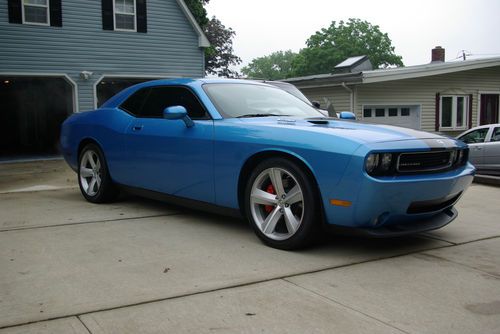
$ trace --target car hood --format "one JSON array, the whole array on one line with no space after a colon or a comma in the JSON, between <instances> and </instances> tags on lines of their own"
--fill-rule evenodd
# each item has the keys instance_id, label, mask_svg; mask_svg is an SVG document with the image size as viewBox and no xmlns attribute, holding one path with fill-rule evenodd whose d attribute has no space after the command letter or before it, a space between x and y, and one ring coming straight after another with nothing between
<instances>
[{"instance_id":1,"label":"car hood","mask_svg":"<svg viewBox=\"0 0 500 334\"><path fill-rule=\"evenodd\" d=\"M363 123L356 121L347 121L330 118L309 118L305 119L301 118L281 117L258 117L256 118L244 118L239 120L250 125L257 126L283 128L294 128L298 130L309 132L315 132L325 134L329 134L362 143L378 143L400 141L430 139L451 140L447 137L422 131L406 128L386 125Z\"/></svg>"}]
</instances>

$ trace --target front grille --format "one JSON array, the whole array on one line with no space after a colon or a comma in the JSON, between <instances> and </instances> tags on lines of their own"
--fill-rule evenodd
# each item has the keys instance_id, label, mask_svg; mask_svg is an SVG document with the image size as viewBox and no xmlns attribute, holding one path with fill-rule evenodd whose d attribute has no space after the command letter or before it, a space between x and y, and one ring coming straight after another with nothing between
<instances>
[{"instance_id":1,"label":"front grille","mask_svg":"<svg viewBox=\"0 0 500 334\"><path fill-rule=\"evenodd\" d=\"M437 211L444 209L453 205L459 198L462 192L452 195L446 196L448 197L433 200L423 201L412 202L408 208L407 211L408 214L412 214L425 213Z\"/></svg>"},{"instance_id":2,"label":"front grille","mask_svg":"<svg viewBox=\"0 0 500 334\"><path fill-rule=\"evenodd\" d=\"M454 162L456 155L456 151L438 151L434 152L409 152L400 154L397 165L397 171L401 173L426 172L443 170L451 167Z\"/></svg>"}]
</instances>

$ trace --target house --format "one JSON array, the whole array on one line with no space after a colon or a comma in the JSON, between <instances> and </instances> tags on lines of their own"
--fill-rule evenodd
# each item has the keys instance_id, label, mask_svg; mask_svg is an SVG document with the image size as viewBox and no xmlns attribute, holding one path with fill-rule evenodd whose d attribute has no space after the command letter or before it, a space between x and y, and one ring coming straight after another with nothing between
<instances>
[{"instance_id":1,"label":"house","mask_svg":"<svg viewBox=\"0 0 500 334\"><path fill-rule=\"evenodd\" d=\"M432 52L432 60L429 64L387 69L371 70L368 57L353 57L338 65L331 74L326 74L295 78L284 80L297 86L308 98L320 102L323 108L328 108L330 112L353 111L361 121L394 125L434 132L438 132L452 136L472 127L483 124L498 123L500 115L499 103L500 87L500 57L485 59L445 62L445 50L437 46Z\"/></svg>"},{"instance_id":2,"label":"house","mask_svg":"<svg viewBox=\"0 0 500 334\"><path fill-rule=\"evenodd\" d=\"M50 153L56 151L61 122L72 113L93 109L120 90L135 83L157 78L176 77L204 77L204 48L209 46L209 42L196 22L183 0L94 0L90 1L72 0L0 0L0 123L2 127L0 134L0 156L24 153Z\"/></svg>"}]
</instances>

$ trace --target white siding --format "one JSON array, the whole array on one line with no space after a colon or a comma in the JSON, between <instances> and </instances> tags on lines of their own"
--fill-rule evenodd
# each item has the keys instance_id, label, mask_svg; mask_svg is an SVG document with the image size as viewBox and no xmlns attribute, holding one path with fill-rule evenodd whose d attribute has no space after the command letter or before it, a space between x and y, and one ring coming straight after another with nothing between
<instances>
[{"instance_id":1,"label":"white siding","mask_svg":"<svg viewBox=\"0 0 500 334\"><path fill-rule=\"evenodd\" d=\"M445 94L472 94L473 98L472 109L472 126L477 126L478 92L483 91L500 91L500 67L494 67L492 68L466 71L449 74L420 78L359 85L357 88L356 104L355 111L358 117L361 117L363 105L385 104L386 105L421 105L421 129L427 131L435 131L435 114L436 108L435 101L436 93ZM454 132L450 132L449 135L454 135Z\"/></svg>"},{"instance_id":2,"label":"white siding","mask_svg":"<svg viewBox=\"0 0 500 334\"><path fill-rule=\"evenodd\" d=\"M325 109L327 104L325 101L325 98L332 103L334 107L336 112L345 111L350 111L351 106L350 103L351 95L346 89L342 87L334 86L335 87L313 88L305 88L300 90L312 101L317 101L321 103L321 107Z\"/></svg>"}]
</instances>

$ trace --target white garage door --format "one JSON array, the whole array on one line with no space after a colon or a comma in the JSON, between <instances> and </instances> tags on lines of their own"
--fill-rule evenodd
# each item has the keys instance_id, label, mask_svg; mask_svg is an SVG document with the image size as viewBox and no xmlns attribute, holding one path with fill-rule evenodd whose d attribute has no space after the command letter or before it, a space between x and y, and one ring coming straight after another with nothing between
<instances>
[{"instance_id":1,"label":"white garage door","mask_svg":"<svg viewBox=\"0 0 500 334\"><path fill-rule=\"evenodd\" d=\"M420 129L420 106L404 105L406 106L363 106L363 116L362 118L364 122L373 123L384 124L405 127L415 129Z\"/></svg>"}]
</instances>

